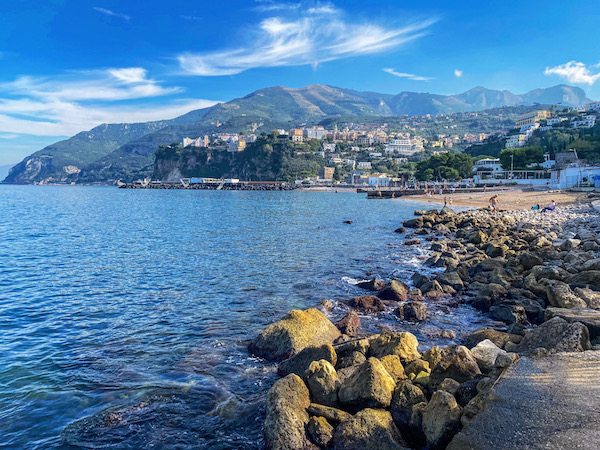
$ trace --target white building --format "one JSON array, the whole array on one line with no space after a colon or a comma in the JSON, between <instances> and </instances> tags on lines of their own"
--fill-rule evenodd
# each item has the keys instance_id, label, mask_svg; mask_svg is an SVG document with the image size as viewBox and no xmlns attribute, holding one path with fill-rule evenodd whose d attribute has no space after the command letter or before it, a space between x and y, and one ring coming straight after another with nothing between
<instances>
[{"instance_id":1,"label":"white building","mask_svg":"<svg viewBox=\"0 0 600 450\"><path fill-rule=\"evenodd\" d=\"M304 129L304 133L307 138L310 139L315 139L322 140L326 133L326 130L321 126L312 126L314 127L309 127Z\"/></svg>"},{"instance_id":2,"label":"white building","mask_svg":"<svg viewBox=\"0 0 600 450\"><path fill-rule=\"evenodd\" d=\"M489 158L485 158L475 162L473 169L474 172L480 171L493 172L502 172L503 170L500 163L500 159Z\"/></svg>"},{"instance_id":3,"label":"white building","mask_svg":"<svg viewBox=\"0 0 600 450\"><path fill-rule=\"evenodd\" d=\"M572 127L575 128L590 128L595 126L595 116L585 116L588 117L593 117L591 118L585 118L582 120L573 120L572 123Z\"/></svg>"},{"instance_id":4,"label":"white building","mask_svg":"<svg viewBox=\"0 0 600 450\"><path fill-rule=\"evenodd\" d=\"M390 179L387 174L375 174L373 175L368 177L368 185L371 186L384 187L388 187L390 184Z\"/></svg>"},{"instance_id":5,"label":"white building","mask_svg":"<svg viewBox=\"0 0 600 450\"><path fill-rule=\"evenodd\" d=\"M588 185L595 186L596 178L600 176L600 166L578 167L574 166L572 167L568 167L558 170L552 171L550 183L553 188L564 189L572 188L572 187L580 185Z\"/></svg>"},{"instance_id":6,"label":"white building","mask_svg":"<svg viewBox=\"0 0 600 450\"><path fill-rule=\"evenodd\" d=\"M367 161L359 161L357 164L357 169L371 169L372 167L372 166L371 162Z\"/></svg>"},{"instance_id":7,"label":"white building","mask_svg":"<svg viewBox=\"0 0 600 450\"><path fill-rule=\"evenodd\" d=\"M519 148L524 146L527 141L529 135L525 134L517 134L515 135L509 136L506 142L505 147L508 148Z\"/></svg>"},{"instance_id":8,"label":"white building","mask_svg":"<svg viewBox=\"0 0 600 450\"><path fill-rule=\"evenodd\" d=\"M585 106L586 111L590 112L594 111L595 112L600 112L600 102L592 102L594 103L590 103Z\"/></svg>"},{"instance_id":9,"label":"white building","mask_svg":"<svg viewBox=\"0 0 600 450\"><path fill-rule=\"evenodd\" d=\"M550 126L563 122L569 120L565 117L559 117L555 118L551 118L547 120L547 125Z\"/></svg>"},{"instance_id":10,"label":"white building","mask_svg":"<svg viewBox=\"0 0 600 450\"><path fill-rule=\"evenodd\" d=\"M412 149L414 148L410 139L398 139L390 141L390 143L386 144L384 149L386 153L391 154L399 154L410 155L417 152Z\"/></svg>"},{"instance_id":11,"label":"white building","mask_svg":"<svg viewBox=\"0 0 600 450\"><path fill-rule=\"evenodd\" d=\"M326 142L328 143L323 143L323 150L327 152L335 152L336 148L336 144L334 143L330 143Z\"/></svg>"},{"instance_id":12,"label":"white building","mask_svg":"<svg viewBox=\"0 0 600 450\"><path fill-rule=\"evenodd\" d=\"M540 126L539 122L535 122L537 123L533 123L522 125L520 128L520 133L523 134L529 134L531 133Z\"/></svg>"},{"instance_id":13,"label":"white building","mask_svg":"<svg viewBox=\"0 0 600 450\"><path fill-rule=\"evenodd\" d=\"M379 158L383 156L381 152L370 152L369 155L371 158L376 157L374 158Z\"/></svg>"}]
</instances>

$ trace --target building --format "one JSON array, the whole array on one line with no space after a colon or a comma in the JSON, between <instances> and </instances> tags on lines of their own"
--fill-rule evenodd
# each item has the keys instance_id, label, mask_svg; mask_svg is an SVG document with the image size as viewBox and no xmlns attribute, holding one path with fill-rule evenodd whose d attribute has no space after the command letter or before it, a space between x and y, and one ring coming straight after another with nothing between
<instances>
[{"instance_id":1,"label":"building","mask_svg":"<svg viewBox=\"0 0 600 450\"><path fill-rule=\"evenodd\" d=\"M372 167L372 165L370 161L359 161L357 164L357 169L371 169Z\"/></svg>"},{"instance_id":2,"label":"building","mask_svg":"<svg viewBox=\"0 0 600 450\"><path fill-rule=\"evenodd\" d=\"M323 150L327 152L335 152L336 148L336 144L334 143L323 143Z\"/></svg>"},{"instance_id":3,"label":"building","mask_svg":"<svg viewBox=\"0 0 600 450\"><path fill-rule=\"evenodd\" d=\"M368 177L368 185L370 186L385 187L389 187L390 185L390 177L386 174L374 174Z\"/></svg>"},{"instance_id":4,"label":"building","mask_svg":"<svg viewBox=\"0 0 600 450\"><path fill-rule=\"evenodd\" d=\"M566 189L578 186L595 186L596 180L600 178L600 166L585 166L583 167L566 167L552 171L550 184L553 188Z\"/></svg>"},{"instance_id":5,"label":"building","mask_svg":"<svg viewBox=\"0 0 600 450\"><path fill-rule=\"evenodd\" d=\"M505 147L508 148L519 148L524 146L529 136L526 134L517 134L515 135L509 136L506 142Z\"/></svg>"},{"instance_id":6,"label":"building","mask_svg":"<svg viewBox=\"0 0 600 450\"><path fill-rule=\"evenodd\" d=\"M368 145L373 145L375 142L375 138L372 136L367 135L363 135L358 137L357 142L359 145L370 146Z\"/></svg>"},{"instance_id":7,"label":"building","mask_svg":"<svg viewBox=\"0 0 600 450\"><path fill-rule=\"evenodd\" d=\"M294 129L291 129L289 133L293 142L297 142L302 143L304 140L304 134L302 129L298 128Z\"/></svg>"},{"instance_id":8,"label":"building","mask_svg":"<svg viewBox=\"0 0 600 450\"><path fill-rule=\"evenodd\" d=\"M304 133L307 139L316 139L320 140L323 139L326 134L326 130L321 126L315 126L311 127L305 128Z\"/></svg>"},{"instance_id":9,"label":"building","mask_svg":"<svg viewBox=\"0 0 600 450\"><path fill-rule=\"evenodd\" d=\"M227 151L230 152L234 153L242 151L246 148L246 141L242 139L235 141L230 141L227 147Z\"/></svg>"},{"instance_id":10,"label":"building","mask_svg":"<svg viewBox=\"0 0 600 450\"><path fill-rule=\"evenodd\" d=\"M520 129L520 133L523 134L530 134L534 131L539 128L540 124L537 122L533 123L527 124L521 126Z\"/></svg>"},{"instance_id":11,"label":"building","mask_svg":"<svg viewBox=\"0 0 600 450\"><path fill-rule=\"evenodd\" d=\"M573 128L590 128L595 126L595 116L591 115L593 116L586 116L581 120L572 120L571 124Z\"/></svg>"},{"instance_id":12,"label":"building","mask_svg":"<svg viewBox=\"0 0 600 450\"><path fill-rule=\"evenodd\" d=\"M520 115L516 123L516 127L520 127L524 125L540 122L542 120L546 120L551 117L549 111L545 110L538 110L534 111Z\"/></svg>"},{"instance_id":13,"label":"building","mask_svg":"<svg viewBox=\"0 0 600 450\"><path fill-rule=\"evenodd\" d=\"M493 172L500 172L503 170L500 163L500 159L490 158L486 158L475 162L473 166L473 171L476 172L480 171Z\"/></svg>"},{"instance_id":14,"label":"building","mask_svg":"<svg viewBox=\"0 0 600 450\"><path fill-rule=\"evenodd\" d=\"M329 180L333 179L333 178L335 171L335 167L324 167L319 170L319 177L323 179L329 179Z\"/></svg>"},{"instance_id":15,"label":"building","mask_svg":"<svg viewBox=\"0 0 600 450\"><path fill-rule=\"evenodd\" d=\"M590 103L585 106L587 112L600 112L600 102L592 102L594 103Z\"/></svg>"},{"instance_id":16,"label":"building","mask_svg":"<svg viewBox=\"0 0 600 450\"><path fill-rule=\"evenodd\" d=\"M413 140L407 139L397 139L393 140L384 146L385 153L392 154L411 155L419 152L423 150L422 144L420 140L414 139Z\"/></svg>"},{"instance_id":17,"label":"building","mask_svg":"<svg viewBox=\"0 0 600 450\"><path fill-rule=\"evenodd\" d=\"M208 135L206 135L202 137L198 137L197 139L193 139L186 137L183 138L182 146L185 147L191 146L196 147L208 147L210 141Z\"/></svg>"}]
</instances>

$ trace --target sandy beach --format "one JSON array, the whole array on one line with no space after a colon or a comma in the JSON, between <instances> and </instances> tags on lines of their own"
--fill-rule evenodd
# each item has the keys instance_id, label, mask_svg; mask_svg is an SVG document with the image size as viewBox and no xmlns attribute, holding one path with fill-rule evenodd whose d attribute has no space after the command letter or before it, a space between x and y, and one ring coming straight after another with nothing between
<instances>
[{"instance_id":1,"label":"sandy beach","mask_svg":"<svg viewBox=\"0 0 600 450\"><path fill-rule=\"evenodd\" d=\"M588 193L582 192L570 192L561 190L539 191L525 191L519 188L508 190L488 190L487 192L469 193L457 193L447 196L452 198L452 206L484 207L489 205L489 198L497 193L499 197L498 207L502 210L529 210L534 205L538 204L542 207L546 206L554 199L557 203L557 207L565 206L575 204L587 200ZM439 204L443 204L445 195L434 195L430 197L423 195L410 196L402 197L402 200L414 200Z\"/></svg>"}]
</instances>

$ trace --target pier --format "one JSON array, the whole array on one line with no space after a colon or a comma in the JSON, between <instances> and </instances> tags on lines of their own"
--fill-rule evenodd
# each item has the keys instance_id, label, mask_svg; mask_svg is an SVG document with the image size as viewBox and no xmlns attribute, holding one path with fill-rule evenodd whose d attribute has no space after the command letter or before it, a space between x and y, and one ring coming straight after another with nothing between
<instances>
[{"instance_id":1,"label":"pier","mask_svg":"<svg viewBox=\"0 0 600 450\"><path fill-rule=\"evenodd\" d=\"M233 190L256 191L284 191L296 189L295 187L286 182L280 181L260 181L228 182L192 183L183 180L179 182L170 182L158 181L126 183L119 184L119 188L124 189L176 189L199 190Z\"/></svg>"}]
</instances>

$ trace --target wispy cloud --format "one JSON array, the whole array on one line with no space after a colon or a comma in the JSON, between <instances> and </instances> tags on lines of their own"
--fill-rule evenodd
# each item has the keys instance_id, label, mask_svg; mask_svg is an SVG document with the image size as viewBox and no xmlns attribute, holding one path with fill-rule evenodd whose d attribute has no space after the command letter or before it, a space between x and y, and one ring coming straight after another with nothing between
<instances>
[{"instance_id":1,"label":"wispy cloud","mask_svg":"<svg viewBox=\"0 0 600 450\"><path fill-rule=\"evenodd\" d=\"M434 79L435 78L420 76L414 74L399 72L391 68L384 68L383 71L394 76L408 79L418 81L425 81Z\"/></svg>"},{"instance_id":2,"label":"wispy cloud","mask_svg":"<svg viewBox=\"0 0 600 450\"><path fill-rule=\"evenodd\" d=\"M7 139L5 140L15 139L21 136L19 134L11 133L0 133L0 139Z\"/></svg>"},{"instance_id":3,"label":"wispy cloud","mask_svg":"<svg viewBox=\"0 0 600 450\"><path fill-rule=\"evenodd\" d=\"M571 61L567 63L553 67L546 67L545 71L545 75L556 75L567 80L571 83L592 85L600 79L600 73L593 73L583 62ZM591 67L599 67L597 65Z\"/></svg>"},{"instance_id":4,"label":"wispy cloud","mask_svg":"<svg viewBox=\"0 0 600 450\"><path fill-rule=\"evenodd\" d=\"M102 14L107 16L119 18L126 21L127 22L129 22L131 18L127 15L126 14L118 13L108 9L100 7L93 7L94 10Z\"/></svg>"},{"instance_id":5,"label":"wispy cloud","mask_svg":"<svg viewBox=\"0 0 600 450\"><path fill-rule=\"evenodd\" d=\"M44 78L20 77L13 82L0 84L0 132L16 134L17 133L44 136L65 136L89 129L102 123L132 122L165 119L178 116L191 110L214 105L214 101L190 99L173 101L160 105L147 103L132 105L121 101L126 100L136 100L182 92L180 87L161 87L158 81L148 78L145 68L112 68L107 70L82 72L77 74L78 79Z\"/></svg>"},{"instance_id":6,"label":"wispy cloud","mask_svg":"<svg viewBox=\"0 0 600 450\"><path fill-rule=\"evenodd\" d=\"M455 77L459 78L462 77L463 73L463 70L455 69L454 72Z\"/></svg>"},{"instance_id":7,"label":"wispy cloud","mask_svg":"<svg viewBox=\"0 0 600 450\"><path fill-rule=\"evenodd\" d=\"M428 28L436 21L432 19L403 26L390 27L369 23L353 23L343 20L342 14L331 15L335 8L327 3L312 7L312 12L298 12L292 20L281 17L270 17L263 20L258 24L258 28L247 33L248 46L203 53L183 53L178 56L180 67L188 74L203 76L213 76L234 75L253 68L308 65L315 66L320 63L360 55L372 54L397 48L426 34ZM269 2L261 5L272 7L281 5Z\"/></svg>"},{"instance_id":8,"label":"wispy cloud","mask_svg":"<svg viewBox=\"0 0 600 450\"><path fill-rule=\"evenodd\" d=\"M287 10L294 10L299 9L302 5L302 3L297 3L281 2L273 0L256 0L257 6L253 8L261 12L267 12Z\"/></svg>"}]
</instances>

